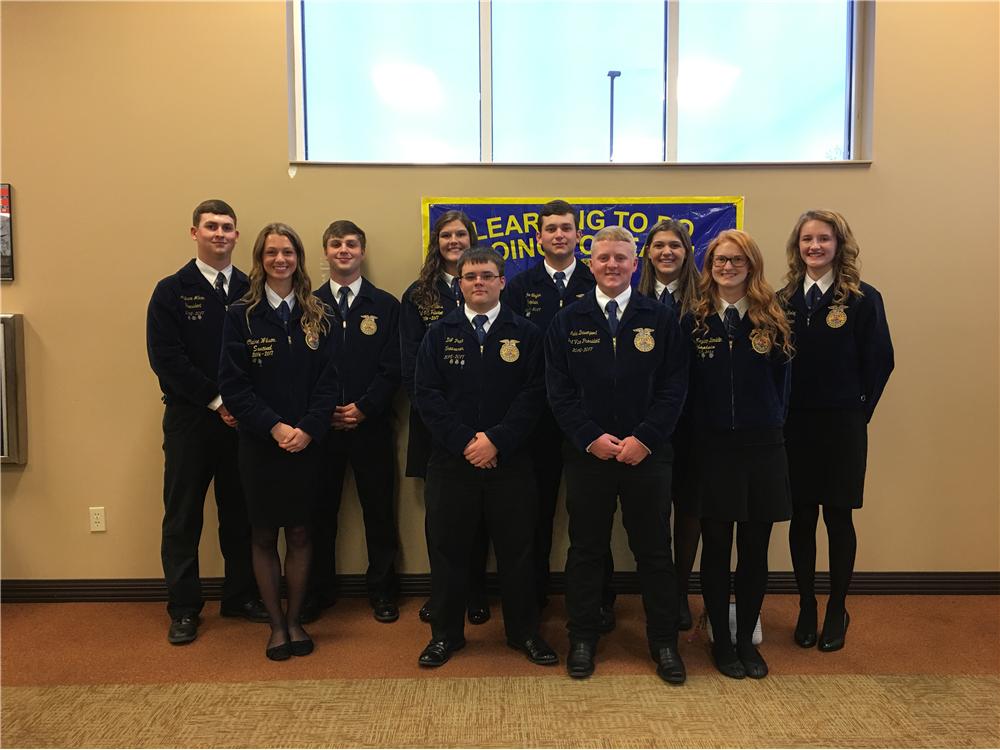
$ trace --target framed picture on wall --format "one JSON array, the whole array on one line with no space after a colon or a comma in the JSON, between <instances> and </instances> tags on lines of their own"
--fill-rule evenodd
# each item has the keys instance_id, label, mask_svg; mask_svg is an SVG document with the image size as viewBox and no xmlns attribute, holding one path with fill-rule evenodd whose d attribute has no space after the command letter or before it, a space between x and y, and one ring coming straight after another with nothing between
<instances>
[{"instance_id":1,"label":"framed picture on wall","mask_svg":"<svg viewBox=\"0 0 1000 750\"><path fill-rule=\"evenodd\" d=\"M11 186L7 183L0 183L0 281L9 281L14 279L14 264L12 230L12 217Z\"/></svg>"}]
</instances>

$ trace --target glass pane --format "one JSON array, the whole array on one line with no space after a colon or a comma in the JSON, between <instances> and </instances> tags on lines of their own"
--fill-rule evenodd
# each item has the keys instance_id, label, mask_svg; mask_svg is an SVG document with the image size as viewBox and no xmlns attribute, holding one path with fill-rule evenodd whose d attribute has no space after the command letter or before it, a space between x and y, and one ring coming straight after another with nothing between
<instances>
[{"instance_id":1,"label":"glass pane","mask_svg":"<svg viewBox=\"0 0 1000 750\"><path fill-rule=\"evenodd\" d=\"M845 135L845 122L848 61L847 29L849 8L847 2L795 2L705 3L682 0L679 7L678 134L678 161L747 161L834 160L849 158Z\"/></svg>"},{"instance_id":2,"label":"glass pane","mask_svg":"<svg viewBox=\"0 0 1000 750\"><path fill-rule=\"evenodd\" d=\"M479 8L477 0L430 2L304 2L302 7L305 68L306 156L307 160L366 162L478 162L480 158L479 79Z\"/></svg>"},{"instance_id":3,"label":"glass pane","mask_svg":"<svg viewBox=\"0 0 1000 750\"><path fill-rule=\"evenodd\" d=\"M610 104L610 70L622 72L614 81L614 162L663 161L664 41L664 2L660 0L621 2L560 2L556 0L493 0L492 11L493 156L495 162L607 162L609 158Z\"/></svg>"}]
</instances>

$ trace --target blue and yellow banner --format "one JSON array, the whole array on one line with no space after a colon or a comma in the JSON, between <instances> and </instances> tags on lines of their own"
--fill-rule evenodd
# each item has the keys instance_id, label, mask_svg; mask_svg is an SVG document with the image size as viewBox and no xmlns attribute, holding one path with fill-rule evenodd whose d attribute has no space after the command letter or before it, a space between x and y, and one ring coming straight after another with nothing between
<instances>
[{"instance_id":1,"label":"blue and yellow banner","mask_svg":"<svg viewBox=\"0 0 1000 750\"><path fill-rule=\"evenodd\" d=\"M689 230L695 249L695 259L700 269L709 242L722 230L743 227L744 200L742 196L699 197L570 197L562 198L580 210L580 225L583 235L577 250L577 258L589 264L590 243L597 231L606 226L620 225L630 230L637 238L640 251L651 226L668 217L680 222ZM504 256L506 263L506 276L510 278L540 261L544 254L537 242L538 209L554 197L427 197L422 199L423 246L426 252L432 226L443 213L450 210L463 210L474 223L481 247L485 244Z\"/></svg>"}]
</instances>

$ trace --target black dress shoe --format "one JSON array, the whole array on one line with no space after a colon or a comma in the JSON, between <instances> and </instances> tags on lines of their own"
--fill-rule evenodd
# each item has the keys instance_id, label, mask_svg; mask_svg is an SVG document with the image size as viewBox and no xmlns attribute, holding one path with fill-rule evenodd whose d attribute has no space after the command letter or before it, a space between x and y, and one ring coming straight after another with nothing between
<instances>
[{"instance_id":1,"label":"black dress shoe","mask_svg":"<svg viewBox=\"0 0 1000 750\"><path fill-rule=\"evenodd\" d=\"M683 662L676 647L667 646L659 648L655 657L657 664L656 672L659 677L668 683L678 685L683 684L686 680L686 670Z\"/></svg>"},{"instance_id":2,"label":"black dress shoe","mask_svg":"<svg viewBox=\"0 0 1000 750\"><path fill-rule=\"evenodd\" d=\"M794 639L796 644L803 648L811 648L817 644L817 611L815 607L811 608L800 608L800 610L794 632Z\"/></svg>"},{"instance_id":3,"label":"black dress shoe","mask_svg":"<svg viewBox=\"0 0 1000 750\"><path fill-rule=\"evenodd\" d=\"M738 649L738 653L739 659L743 666L746 676L753 679L762 679L768 675L768 666L758 650L752 644L747 647Z\"/></svg>"},{"instance_id":4,"label":"black dress shoe","mask_svg":"<svg viewBox=\"0 0 1000 750\"><path fill-rule=\"evenodd\" d=\"M600 613L599 632L603 634L609 634L616 628L616 616L612 605L608 605L602 605L600 609Z\"/></svg>"},{"instance_id":5,"label":"black dress shoe","mask_svg":"<svg viewBox=\"0 0 1000 750\"><path fill-rule=\"evenodd\" d=\"M539 636L535 635L520 642L509 640L507 642L510 647L522 651L532 663L540 665L549 666L554 665L558 663L558 657L554 650Z\"/></svg>"},{"instance_id":6,"label":"black dress shoe","mask_svg":"<svg viewBox=\"0 0 1000 750\"><path fill-rule=\"evenodd\" d=\"M488 603L483 602L475 604L469 604L468 609L468 620L471 624L478 625L483 624L491 618L491 612Z\"/></svg>"},{"instance_id":7,"label":"black dress shoe","mask_svg":"<svg viewBox=\"0 0 1000 750\"><path fill-rule=\"evenodd\" d=\"M284 661L289 659L293 653L290 642L286 642L276 646L267 647L265 652L267 659L274 661Z\"/></svg>"},{"instance_id":8,"label":"black dress shoe","mask_svg":"<svg viewBox=\"0 0 1000 750\"><path fill-rule=\"evenodd\" d=\"M431 619L430 600L427 600L421 607L418 614L420 621L425 623L429 623Z\"/></svg>"},{"instance_id":9,"label":"black dress shoe","mask_svg":"<svg viewBox=\"0 0 1000 750\"><path fill-rule=\"evenodd\" d=\"M373 605L373 611L374 617L378 622L385 623L396 622L399 618L399 610L396 602L389 599L379 599Z\"/></svg>"},{"instance_id":10,"label":"black dress shoe","mask_svg":"<svg viewBox=\"0 0 1000 750\"><path fill-rule=\"evenodd\" d=\"M829 616L825 619L823 631L818 643L818 650L825 652L832 652L842 649L845 645L846 633L849 626L850 620L849 614L845 611L843 615L843 620L839 622L831 622Z\"/></svg>"},{"instance_id":11,"label":"black dress shoe","mask_svg":"<svg viewBox=\"0 0 1000 750\"><path fill-rule=\"evenodd\" d=\"M197 636L197 630L199 618L198 614L191 614L178 617L172 619L168 632L168 640L171 644L178 645L183 645L194 641Z\"/></svg>"},{"instance_id":12,"label":"black dress shoe","mask_svg":"<svg viewBox=\"0 0 1000 750\"><path fill-rule=\"evenodd\" d=\"M432 639L419 656L418 662L421 667L438 667L443 665L449 660L452 653L459 650L465 646L466 641L454 642L445 639L437 640Z\"/></svg>"},{"instance_id":13,"label":"black dress shoe","mask_svg":"<svg viewBox=\"0 0 1000 750\"><path fill-rule=\"evenodd\" d=\"M729 643L714 643L711 650L714 664L719 672L728 677L734 679L742 679L746 677L746 671L744 666L737 655L735 647Z\"/></svg>"},{"instance_id":14,"label":"black dress shoe","mask_svg":"<svg viewBox=\"0 0 1000 750\"><path fill-rule=\"evenodd\" d=\"M253 599L238 605L224 605L220 606L220 615L223 617L240 617L253 622L269 622L269 616L267 610L262 601L258 599Z\"/></svg>"},{"instance_id":15,"label":"black dress shoe","mask_svg":"<svg viewBox=\"0 0 1000 750\"><path fill-rule=\"evenodd\" d=\"M574 642L570 644L570 649L567 659L567 671L570 677L577 679L582 679L591 676L595 670L594 658L596 650L596 645L584 642Z\"/></svg>"},{"instance_id":16,"label":"black dress shoe","mask_svg":"<svg viewBox=\"0 0 1000 750\"><path fill-rule=\"evenodd\" d=\"M693 625L693 621L687 595L679 595L679 612L678 629L681 631L686 631L691 629Z\"/></svg>"}]
</instances>

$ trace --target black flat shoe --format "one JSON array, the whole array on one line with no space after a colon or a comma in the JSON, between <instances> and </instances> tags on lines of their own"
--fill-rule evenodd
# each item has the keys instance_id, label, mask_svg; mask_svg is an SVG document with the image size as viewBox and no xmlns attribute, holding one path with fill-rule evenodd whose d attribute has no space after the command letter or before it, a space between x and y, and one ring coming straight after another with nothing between
<instances>
[{"instance_id":1,"label":"black flat shoe","mask_svg":"<svg viewBox=\"0 0 1000 750\"><path fill-rule=\"evenodd\" d=\"M713 644L711 649L713 661L718 671L727 677L734 679L741 679L746 678L747 674L744 666L737 655L735 647L730 644Z\"/></svg>"},{"instance_id":2,"label":"black flat shoe","mask_svg":"<svg viewBox=\"0 0 1000 750\"><path fill-rule=\"evenodd\" d=\"M678 629L681 631L687 631L691 629L693 625L693 620L687 596L682 594L679 598L679 612Z\"/></svg>"},{"instance_id":3,"label":"black flat shoe","mask_svg":"<svg viewBox=\"0 0 1000 750\"><path fill-rule=\"evenodd\" d=\"M267 647L265 652L268 659L274 661L282 661L287 660L291 657L293 652L290 642L286 642L276 646Z\"/></svg>"},{"instance_id":4,"label":"black flat shoe","mask_svg":"<svg viewBox=\"0 0 1000 750\"><path fill-rule=\"evenodd\" d=\"M567 659L567 671L570 677L577 679L582 679L591 676L595 670L594 658L596 651L596 645L584 642L574 642L570 644L570 649Z\"/></svg>"},{"instance_id":5,"label":"black flat shoe","mask_svg":"<svg viewBox=\"0 0 1000 750\"><path fill-rule=\"evenodd\" d=\"M432 639L419 656L418 662L421 667L427 667L432 668L441 666L449 660L452 653L459 650L465 646L466 641L454 642L443 639L436 640Z\"/></svg>"},{"instance_id":6,"label":"black flat shoe","mask_svg":"<svg viewBox=\"0 0 1000 750\"><path fill-rule=\"evenodd\" d=\"M752 645L745 649L738 650L738 656L747 677L754 679L762 679L768 675L768 667L765 661L757 649Z\"/></svg>"},{"instance_id":7,"label":"black flat shoe","mask_svg":"<svg viewBox=\"0 0 1000 750\"><path fill-rule=\"evenodd\" d=\"M845 644L846 634L850 621L849 613L845 611L843 616L842 629L836 624L831 623L828 617L824 623L823 632L819 640L818 649L823 652L833 652L844 648Z\"/></svg>"},{"instance_id":8,"label":"black flat shoe","mask_svg":"<svg viewBox=\"0 0 1000 750\"><path fill-rule=\"evenodd\" d=\"M554 650L537 634L520 642L509 640L507 642L509 647L523 652L532 663L544 666L550 666L558 663L558 657Z\"/></svg>"},{"instance_id":9,"label":"black flat shoe","mask_svg":"<svg viewBox=\"0 0 1000 750\"><path fill-rule=\"evenodd\" d=\"M311 654L314 649L314 642L304 630L303 633L306 637L300 640L290 640L289 643L291 654L295 656L305 656Z\"/></svg>"},{"instance_id":10,"label":"black flat shoe","mask_svg":"<svg viewBox=\"0 0 1000 750\"><path fill-rule=\"evenodd\" d=\"M806 608L800 608L798 617L794 632L794 640L796 644L803 648L813 648L817 643L817 611L814 606L812 609Z\"/></svg>"}]
</instances>

